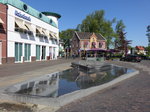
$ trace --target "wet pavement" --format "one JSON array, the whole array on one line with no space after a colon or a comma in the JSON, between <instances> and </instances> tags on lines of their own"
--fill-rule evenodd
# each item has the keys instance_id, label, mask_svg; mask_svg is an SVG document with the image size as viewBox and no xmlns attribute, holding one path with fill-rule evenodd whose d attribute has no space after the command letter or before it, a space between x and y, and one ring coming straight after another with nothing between
<instances>
[{"instance_id":1,"label":"wet pavement","mask_svg":"<svg viewBox=\"0 0 150 112\"><path fill-rule=\"evenodd\" d=\"M110 61L107 63L111 63L119 65L126 67L133 68L140 70L140 73L137 75L131 78L125 80L113 86L101 91L95 93L87 97L85 97L79 100L77 100L59 109L57 112L150 112L150 71L149 67L150 65L150 61L143 61L140 63L121 62L115 61Z\"/></svg>"}]
</instances>

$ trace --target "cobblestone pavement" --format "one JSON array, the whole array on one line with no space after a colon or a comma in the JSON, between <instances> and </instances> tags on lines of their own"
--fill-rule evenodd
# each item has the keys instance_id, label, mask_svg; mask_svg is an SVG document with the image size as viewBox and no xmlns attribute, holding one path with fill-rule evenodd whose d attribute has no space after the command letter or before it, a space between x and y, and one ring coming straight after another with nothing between
<instances>
[{"instance_id":1,"label":"cobblestone pavement","mask_svg":"<svg viewBox=\"0 0 150 112\"><path fill-rule=\"evenodd\" d=\"M59 109L57 112L150 112L150 67L150 61L143 61L139 63L123 62L115 61L111 61L107 63L111 63L123 66L130 68L134 68L140 70L140 73L137 75L131 78L125 80L113 86L106 89L93 94L89 96L73 102Z\"/></svg>"},{"instance_id":2,"label":"cobblestone pavement","mask_svg":"<svg viewBox=\"0 0 150 112\"><path fill-rule=\"evenodd\" d=\"M74 59L67 59L63 58L61 59L56 60L44 61L32 62L22 63L8 64L0 65L0 77L4 77L9 76L18 75L22 74L26 72L33 71L39 69L41 69L47 67L61 64L66 63L67 63L78 60L79 59L72 60Z\"/></svg>"}]
</instances>

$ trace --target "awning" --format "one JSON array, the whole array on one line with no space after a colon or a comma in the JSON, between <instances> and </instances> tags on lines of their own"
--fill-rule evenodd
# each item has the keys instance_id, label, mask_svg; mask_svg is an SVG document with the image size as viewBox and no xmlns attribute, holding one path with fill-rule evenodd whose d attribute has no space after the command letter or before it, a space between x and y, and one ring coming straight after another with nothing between
<instances>
[{"instance_id":1,"label":"awning","mask_svg":"<svg viewBox=\"0 0 150 112\"><path fill-rule=\"evenodd\" d=\"M27 29L33 32L34 32L33 28L32 28L30 23L26 23L25 21L25 27L26 25Z\"/></svg>"},{"instance_id":2,"label":"awning","mask_svg":"<svg viewBox=\"0 0 150 112\"><path fill-rule=\"evenodd\" d=\"M0 23L3 24L4 24L4 23L0 17Z\"/></svg>"},{"instance_id":3,"label":"awning","mask_svg":"<svg viewBox=\"0 0 150 112\"><path fill-rule=\"evenodd\" d=\"M45 29L42 29L43 34L48 37L49 36Z\"/></svg>"},{"instance_id":4,"label":"awning","mask_svg":"<svg viewBox=\"0 0 150 112\"><path fill-rule=\"evenodd\" d=\"M57 39L57 38L56 34L53 34L56 39Z\"/></svg>"},{"instance_id":5,"label":"awning","mask_svg":"<svg viewBox=\"0 0 150 112\"><path fill-rule=\"evenodd\" d=\"M54 34L51 32L49 34L51 38L55 38Z\"/></svg>"},{"instance_id":6,"label":"awning","mask_svg":"<svg viewBox=\"0 0 150 112\"><path fill-rule=\"evenodd\" d=\"M16 19L15 18L15 22L19 28L23 29L28 30L23 24L23 21Z\"/></svg>"},{"instance_id":7,"label":"awning","mask_svg":"<svg viewBox=\"0 0 150 112\"><path fill-rule=\"evenodd\" d=\"M41 29L40 27L36 27L36 31L37 29L39 33L43 35L44 35L44 34Z\"/></svg>"},{"instance_id":8,"label":"awning","mask_svg":"<svg viewBox=\"0 0 150 112\"><path fill-rule=\"evenodd\" d=\"M86 51L103 51L107 52L107 50L105 49L95 48L91 48L93 49L89 49Z\"/></svg>"},{"instance_id":9,"label":"awning","mask_svg":"<svg viewBox=\"0 0 150 112\"><path fill-rule=\"evenodd\" d=\"M49 37L52 38L53 38L53 36L51 32L49 32Z\"/></svg>"}]
</instances>

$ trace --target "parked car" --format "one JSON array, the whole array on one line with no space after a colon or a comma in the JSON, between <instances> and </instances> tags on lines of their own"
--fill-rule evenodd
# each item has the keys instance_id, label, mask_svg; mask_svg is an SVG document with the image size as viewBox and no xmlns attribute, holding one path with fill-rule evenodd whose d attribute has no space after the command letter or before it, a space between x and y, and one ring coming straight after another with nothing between
<instances>
[{"instance_id":1,"label":"parked car","mask_svg":"<svg viewBox=\"0 0 150 112\"><path fill-rule=\"evenodd\" d=\"M141 61L141 57L137 55L128 55L119 59L121 60L119 61L127 61L140 62Z\"/></svg>"}]
</instances>

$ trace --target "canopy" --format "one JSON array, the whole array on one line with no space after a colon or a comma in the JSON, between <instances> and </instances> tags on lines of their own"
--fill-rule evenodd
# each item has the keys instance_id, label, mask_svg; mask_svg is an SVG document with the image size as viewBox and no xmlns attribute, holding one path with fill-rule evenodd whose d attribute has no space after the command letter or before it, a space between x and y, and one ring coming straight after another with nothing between
<instances>
[{"instance_id":1,"label":"canopy","mask_svg":"<svg viewBox=\"0 0 150 112\"><path fill-rule=\"evenodd\" d=\"M0 17L0 23L3 24L4 24L4 23Z\"/></svg>"}]
</instances>

